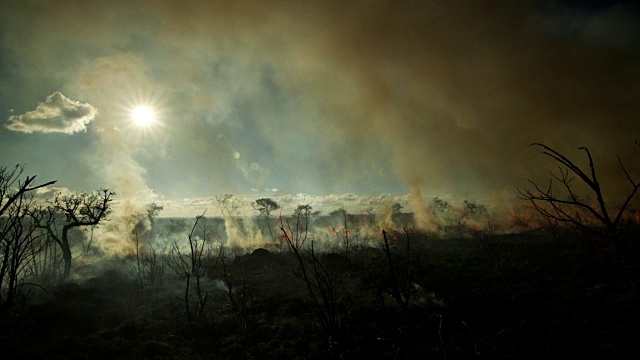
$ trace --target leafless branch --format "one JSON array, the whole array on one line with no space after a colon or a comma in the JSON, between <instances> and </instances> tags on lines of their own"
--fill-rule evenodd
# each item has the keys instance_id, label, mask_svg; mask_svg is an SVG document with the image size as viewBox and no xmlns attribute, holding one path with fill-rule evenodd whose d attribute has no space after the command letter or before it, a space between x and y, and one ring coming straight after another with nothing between
<instances>
[{"instance_id":1,"label":"leafless branch","mask_svg":"<svg viewBox=\"0 0 640 360\"><path fill-rule=\"evenodd\" d=\"M615 217L611 218L598 178L593 158L587 147L578 148L586 153L588 161L588 170L584 171L570 159L548 146L535 142L532 146L543 148L543 153L559 163L558 172L550 172L552 178L544 189L532 180L527 180L532 188L518 189L520 198L529 201L538 212L549 219L572 224L582 229L604 236L615 238L617 233L620 221L627 207L636 194L640 186L640 181L636 183L618 156L618 162L627 180L631 184L632 188L619 208ZM576 177L584 183L595 197L597 204L589 204L580 198L573 188L573 183ZM562 188L564 196L554 194L554 181ZM601 227L594 227L588 220L587 215L597 222ZM640 142L636 142L639 146ZM577 177L570 176L572 174Z\"/></svg>"}]
</instances>

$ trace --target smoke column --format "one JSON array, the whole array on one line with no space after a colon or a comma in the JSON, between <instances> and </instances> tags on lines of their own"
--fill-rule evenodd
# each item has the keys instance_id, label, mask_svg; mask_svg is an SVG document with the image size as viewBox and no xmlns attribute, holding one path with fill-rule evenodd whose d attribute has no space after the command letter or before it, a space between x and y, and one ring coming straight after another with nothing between
<instances>
[{"instance_id":1,"label":"smoke column","mask_svg":"<svg viewBox=\"0 0 640 360\"><path fill-rule=\"evenodd\" d=\"M145 75L147 70L141 61L133 55L118 55L98 59L82 68L70 90L81 93L99 109L100 113L94 134L97 141L94 155L88 157L98 173L103 174L106 180L104 185L116 192L114 207L108 226L104 226L103 247L109 254L131 254L135 249L132 239L134 231L149 231L151 225L147 216L146 207L154 198L153 192L147 185L144 177L146 170L133 158L137 148L135 136L126 131L129 119L128 106L132 106L134 93L149 86L149 81Z\"/></svg>"}]
</instances>

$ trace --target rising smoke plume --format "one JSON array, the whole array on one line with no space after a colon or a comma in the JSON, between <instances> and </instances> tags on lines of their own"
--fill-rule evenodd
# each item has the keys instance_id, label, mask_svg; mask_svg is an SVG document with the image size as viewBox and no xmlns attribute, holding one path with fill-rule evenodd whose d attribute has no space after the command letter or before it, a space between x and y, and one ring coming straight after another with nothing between
<instances>
[{"instance_id":1,"label":"rising smoke plume","mask_svg":"<svg viewBox=\"0 0 640 360\"><path fill-rule=\"evenodd\" d=\"M105 177L105 186L116 192L116 201L108 224L103 230L104 241L103 246L107 252L114 254L130 254L134 252L134 236L143 236L151 227L147 210L149 204L155 199L155 194L148 186L144 178L146 171L134 157L139 151L138 139L132 132L129 115L134 94L142 88L148 87L150 83L147 77L148 70L140 58L126 54L99 58L82 67L69 87L75 91L83 93L102 111L93 133L97 140L94 152L90 158L92 169Z\"/></svg>"},{"instance_id":2,"label":"rising smoke plume","mask_svg":"<svg viewBox=\"0 0 640 360\"><path fill-rule=\"evenodd\" d=\"M78 6L72 1L39 3L35 8L6 4L2 19L7 32L3 43L12 59L62 82L74 73L76 80L68 84L69 94L81 94L99 108L104 121L111 122L113 103L130 86L152 84L172 90L172 109L179 115L171 129L171 172L161 163L144 168L167 193L201 197L213 193L245 193L251 185L251 167L238 166L236 154L260 171L259 185L292 193L353 193L412 192L415 199L450 193L462 199L472 197L486 203L508 194L509 202L515 202L515 188L526 184L525 179L543 173L551 164L526 146L541 141L572 157L580 157L579 146L590 146L604 183L613 198L626 191L616 156L630 162L639 153L633 142L640 137L637 122L640 53L637 4L625 2L597 8L558 1L294 1L273 1L97 2L92 6ZM112 123L101 125L100 142L114 153L103 155L110 174L118 174L119 197L130 198L146 189L142 168L130 155L131 146ZM63 59L57 55L62 43L76 50ZM233 147L215 139L221 132ZM420 214L422 205L415 200L413 210ZM31 24L27 32L21 24Z\"/></svg>"}]
</instances>

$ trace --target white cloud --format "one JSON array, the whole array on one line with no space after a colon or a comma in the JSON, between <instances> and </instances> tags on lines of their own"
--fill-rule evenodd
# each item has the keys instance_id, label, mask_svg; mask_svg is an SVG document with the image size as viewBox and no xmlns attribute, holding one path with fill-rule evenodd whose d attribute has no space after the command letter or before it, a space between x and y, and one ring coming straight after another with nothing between
<instances>
[{"instance_id":1,"label":"white cloud","mask_svg":"<svg viewBox=\"0 0 640 360\"><path fill-rule=\"evenodd\" d=\"M408 195L397 195L383 194L375 196L354 194L350 193L344 194L338 194L316 195L300 193L296 194L282 194L278 195L268 194L273 189L265 189L264 195L245 195L235 196L239 201L240 206L238 210L240 216L256 216L255 212L250 203L260 197L269 197L278 203L281 208L277 214L290 215L298 205L308 204L312 206L314 210L320 210L324 215L339 208L345 208L349 213L362 214L366 208L372 208L377 212L383 213L394 203L401 203L406 211L412 211ZM205 210L207 210L206 216L221 216L218 207L213 198L209 197L204 198L187 198L172 200L160 200L156 202L164 207L160 217L193 217L201 214ZM257 192L259 189L251 189Z\"/></svg>"},{"instance_id":2,"label":"white cloud","mask_svg":"<svg viewBox=\"0 0 640 360\"><path fill-rule=\"evenodd\" d=\"M66 187L46 186L36 190L35 194L37 199L41 201L51 200L58 195L65 196L71 196L77 193Z\"/></svg>"},{"instance_id":3,"label":"white cloud","mask_svg":"<svg viewBox=\"0 0 640 360\"><path fill-rule=\"evenodd\" d=\"M27 133L39 132L44 133L59 133L72 134L77 132L86 131L87 124L93 120L97 114L97 110L94 106L71 99L59 92L55 92L48 96L44 102L38 104L35 110L27 112L23 114L10 116L5 126L10 130Z\"/></svg>"}]
</instances>

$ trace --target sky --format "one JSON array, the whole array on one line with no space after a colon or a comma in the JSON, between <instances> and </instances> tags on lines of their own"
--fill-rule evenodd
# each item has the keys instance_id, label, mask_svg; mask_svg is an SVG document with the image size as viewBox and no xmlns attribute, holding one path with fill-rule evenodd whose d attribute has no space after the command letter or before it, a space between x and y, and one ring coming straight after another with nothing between
<instances>
[{"instance_id":1,"label":"sky","mask_svg":"<svg viewBox=\"0 0 640 360\"><path fill-rule=\"evenodd\" d=\"M25 164L27 173L75 192L109 187L119 198L136 203L154 201L164 205L164 216L194 216L204 208L216 215L214 196L230 193L248 201L269 196L291 206L307 202L326 211L342 205L355 213L368 205L401 201L411 210L410 199L438 196L457 202L467 199L489 204L517 204L516 189L527 185L526 179L544 179L555 165L528 144L541 142L584 164L584 154L576 148L587 145L594 156L601 178L613 198L628 191L616 156L635 174L640 149L634 142L640 138L640 6L633 1L406 1L402 0L306 1L150 1L134 0L90 1L0 0L0 165ZM137 126L130 112L140 105L152 110L156 119L148 127Z\"/></svg>"}]
</instances>

